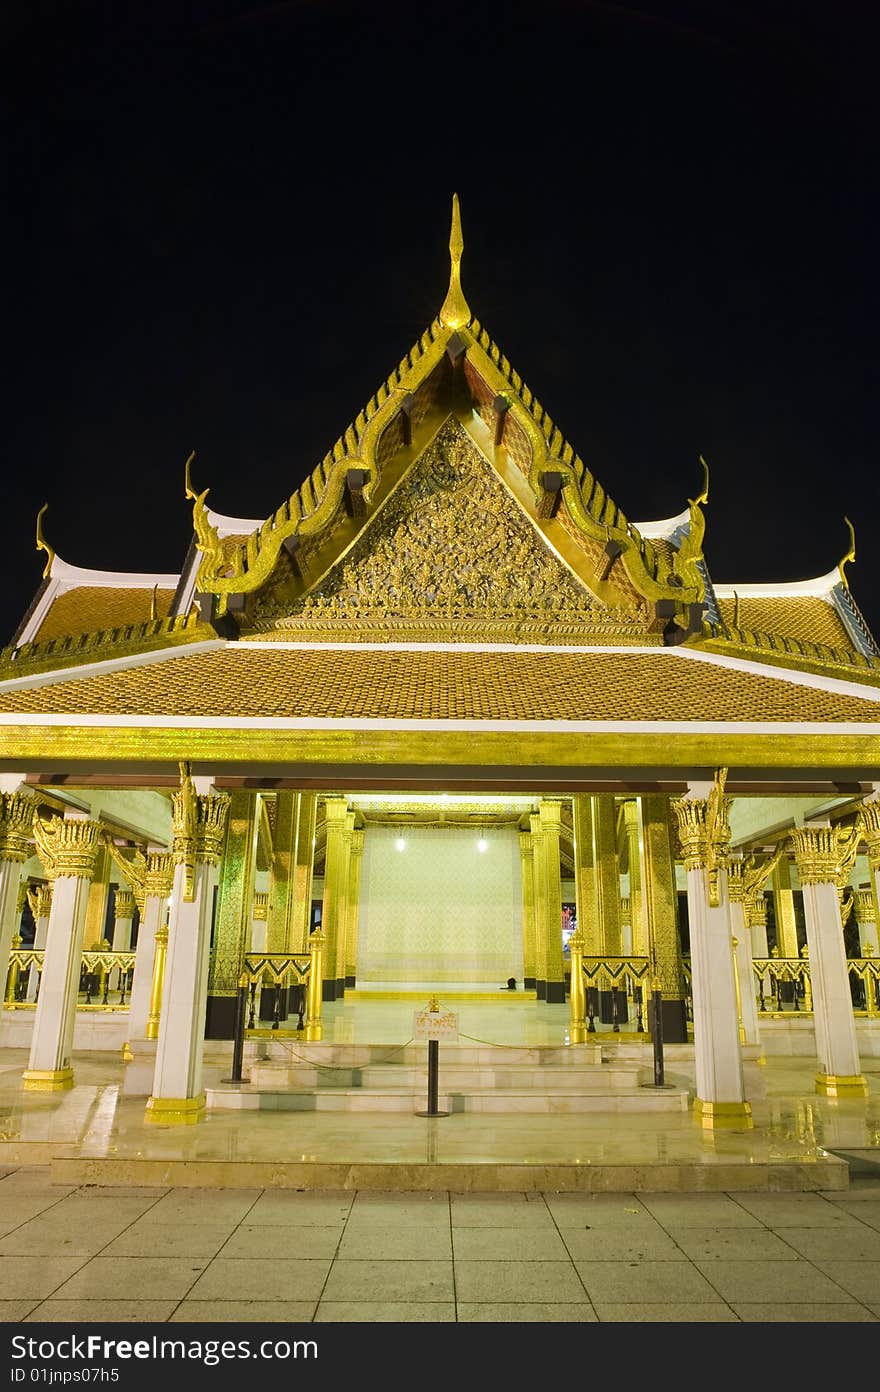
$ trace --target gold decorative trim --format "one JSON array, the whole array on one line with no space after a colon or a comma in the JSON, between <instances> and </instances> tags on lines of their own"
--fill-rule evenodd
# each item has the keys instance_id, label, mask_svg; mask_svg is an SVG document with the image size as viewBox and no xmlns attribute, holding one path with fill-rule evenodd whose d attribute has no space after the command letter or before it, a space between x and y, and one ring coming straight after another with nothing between
<instances>
[{"instance_id":1,"label":"gold decorative trim","mask_svg":"<svg viewBox=\"0 0 880 1392\"><path fill-rule=\"evenodd\" d=\"M695 1097L692 1109L693 1118L706 1130L728 1129L744 1130L751 1129L754 1125L750 1103L746 1101L722 1103L704 1101Z\"/></svg>"},{"instance_id":2,"label":"gold decorative trim","mask_svg":"<svg viewBox=\"0 0 880 1392\"><path fill-rule=\"evenodd\" d=\"M74 1074L71 1066L57 1070L26 1070L22 1076L22 1088L27 1091L55 1091L68 1090L74 1086Z\"/></svg>"},{"instance_id":3,"label":"gold decorative trim","mask_svg":"<svg viewBox=\"0 0 880 1392\"><path fill-rule=\"evenodd\" d=\"M168 852L152 852L147 855L144 879L144 891L145 897L158 897L166 900L173 890L174 869L175 862L173 854Z\"/></svg>"},{"instance_id":4,"label":"gold decorative trim","mask_svg":"<svg viewBox=\"0 0 880 1392\"><path fill-rule=\"evenodd\" d=\"M34 799L30 792L18 791L14 793L0 793L0 860L5 860L22 863L30 857L33 838L33 822L35 811Z\"/></svg>"},{"instance_id":5,"label":"gold decorative trim","mask_svg":"<svg viewBox=\"0 0 880 1392\"><path fill-rule=\"evenodd\" d=\"M720 871L726 867L730 830L728 818L731 799L723 795L729 768L725 767L716 770L711 791L706 799L689 797L673 800L672 806L677 818L679 835L686 870L706 869L708 877L708 895L710 907L718 907L720 902Z\"/></svg>"},{"instance_id":6,"label":"gold decorative trim","mask_svg":"<svg viewBox=\"0 0 880 1392\"><path fill-rule=\"evenodd\" d=\"M860 809L862 834L867 844L869 860L872 870L876 871L880 870L880 799L871 799L863 802Z\"/></svg>"},{"instance_id":7,"label":"gold decorative trim","mask_svg":"<svg viewBox=\"0 0 880 1392\"><path fill-rule=\"evenodd\" d=\"M846 877L854 862L860 840L861 820L851 828L806 826L793 829L791 835L799 876L802 884L832 883L838 886Z\"/></svg>"},{"instance_id":8,"label":"gold decorative trim","mask_svg":"<svg viewBox=\"0 0 880 1392\"><path fill-rule=\"evenodd\" d=\"M33 832L38 854L52 879L67 876L91 880L95 872L97 857L103 841L103 829L99 823L90 820L57 816L45 818L36 811L33 815Z\"/></svg>"},{"instance_id":9,"label":"gold decorative trim","mask_svg":"<svg viewBox=\"0 0 880 1392\"><path fill-rule=\"evenodd\" d=\"M869 1091L867 1081L863 1075L832 1075L820 1073L816 1075L815 1084L816 1092L831 1097L867 1096Z\"/></svg>"},{"instance_id":10,"label":"gold decorative trim","mask_svg":"<svg viewBox=\"0 0 880 1392\"><path fill-rule=\"evenodd\" d=\"M186 1125L195 1124L204 1118L206 1107L206 1093L193 1098L168 1098L151 1096L147 1102L144 1118L145 1122L163 1125Z\"/></svg>"}]
</instances>

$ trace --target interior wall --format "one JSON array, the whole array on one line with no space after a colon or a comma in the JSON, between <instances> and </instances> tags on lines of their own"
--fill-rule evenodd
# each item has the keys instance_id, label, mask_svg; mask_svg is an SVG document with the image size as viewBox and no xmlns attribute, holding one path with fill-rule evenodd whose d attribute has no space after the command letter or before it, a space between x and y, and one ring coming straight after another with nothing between
<instances>
[{"instance_id":1,"label":"interior wall","mask_svg":"<svg viewBox=\"0 0 880 1392\"><path fill-rule=\"evenodd\" d=\"M368 826L365 834L359 910L357 978L359 982L464 982L502 984L511 976L523 979L522 892L518 833L514 827L475 829ZM487 844L483 853L477 847L481 836ZM398 838L405 840L405 850L397 849Z\"/></svg>"}]
</instances>

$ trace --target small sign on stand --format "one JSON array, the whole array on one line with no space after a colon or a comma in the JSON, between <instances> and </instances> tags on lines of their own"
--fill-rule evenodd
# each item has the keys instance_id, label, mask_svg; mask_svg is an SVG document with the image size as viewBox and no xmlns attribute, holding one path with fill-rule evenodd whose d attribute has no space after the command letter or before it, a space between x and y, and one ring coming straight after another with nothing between
<instances>
[{"instance_id":1,"label":"small sign on stand","mask_svg":"<svg viewBox=\"0 0 880 1392\"><path fill-rule=\"evenodd\" d=\"M451 1041L458 1040L458 1016L454 1012L441 1010L438 998L432 995L426 1009L414 1012L413 1029L413 1038L428 1040L428 1090L427 1109L415 1115L429 1117L444 1117L450 1114L438 1108L439 1040Z\"/></svg>"}]
</instances>

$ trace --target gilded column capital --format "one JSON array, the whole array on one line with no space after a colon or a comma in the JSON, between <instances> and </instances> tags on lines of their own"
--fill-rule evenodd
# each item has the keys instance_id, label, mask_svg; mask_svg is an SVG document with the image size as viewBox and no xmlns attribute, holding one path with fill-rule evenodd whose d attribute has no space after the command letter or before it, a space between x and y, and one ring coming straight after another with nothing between
<instances>
[{"instance_id":1,"label":"gilded column capital","mask_svg":"<svg viewBox=\"0 0 880 1392\"><path fill-rule=\"evenodd\" d=\"M132 891L117 890L114 901L115 919L129 919L133 917L135 904L135 895Z\"/></svg>"},{"instance_id":2,"label":"gilded column capital","mask_svg":"<svg viewBox=\"0 0 880 1392\"><path fill-rule=\"evenodd\" d=\"M197 817L195 842L197 859L211 865L217 865L221 858L226 825L230 802L230 796L226 791L197 796Z\"/></svg>"},{"instance_id":3,"label":"gilded column capital","mask_svg":"<svg viewBox=\"0 0 880 1392\"><path fill-rule=\"evenodd\" d=\"M254 893L252 909L252 919L258 921L263 921L267 919L268 915L268 906L269 896L268 892L263 892L259 891Z\"/></svg>"},{"instance_id":4,"label":"gilded column capital","mask_svg":"<svg viewBox=\"0 0 880 1392\"><path fill-rule=\"evenodd\" d=\"M548 831L557 831L561 828L562 812L562 801L555 799L541 799L539 806L539 817L542 828Z\"/></svg>"},{"instance_id":5,"label":"gilded column capital","mask_svg":"<svg viewBox=\"0 0 880 1392\"><path fill-rule=\"evenodd\" d=\"M730 841L729 814L731 799L723 794L728 770L723 768L717 771L712 789L706 798L688 796L673 801L672 806L677 819L679 840L686 870L705 869L708 874L708 895L710 907L718 907L720 900L719 872L726 867L728 846Z\"/></svg>"},{"instance_id":6,"label":"gilded column capital","mask_svg":"<svg viewBox=\"0 0 880 1392\"><path fill-rule=\"evenodd\" d=\"M62 817L57 814L45 819L36 811L33 816L33 834L39 855L51 879L68 876L91 880L94 874L99 851L102 845L103 829L99 823L86 819Z\"/></svg>"},{"instance_id":7,"label":"gilded column capital","mask_svg":"<svg viewBox=\"0 0 880 1392\"><path fill-rule=\"evenodd\" d=\"M29 887L27 881L20 881L18 888L16 902L16 912L19 918L24 909L25 904L29 902L29 897L28 893Z\"/></svg>"},{"instance_id":8,"label":"gilded column capital","mask_svg":"<svg viewBox=\"0 0 880 1392\"><path fill-rule=\"evenodd\" d=\"M51 908L53 883L48 881L34 885L26 885L27 898L35 924L41 918L50 916Z\"/></svg>"},{"instance_id":9,"label":"gilded column capital","mask_svg":"<svg viewBox=\"0 0 880 1392\"><path fill-rule=\"evenodd\" d=\"M831 883L840 888L853 862L859 839L859 825L849 830L825 826L807 826L796 828L790 833L801 884Z\"/></svg>"},{"instance_id":10,"label":"gilded column capital","mask_svg":"<svg viewBox=\"0 0 880 1392\"><path fill-rule=\"evenodd\" d=\"M869 861L872 869L880 872L880 799L872 799L862 803L860 811L860 817L862 834L867 844Z\"/></svg>"},{"instance_id":11,"label":"gilded column capital","mask_svg":"<svg viewBox=\"0 0 880 1392\"><path fill-rule=\"evenodd\" d=\"M351 853L354 857L362 855L364 850L365 830L362 828L357 828L352 831Z\"/></svg>"},{"instance_id":12,"label":"gilded column capital","mask_svg":"<svg viewBox=\"0 0 880 1392\"><path fill-rule=\"evenodd\" d=\"M746 921L749 927L760 927L766 925L767 913L764 892L762 888L758 888L750 893L745 893L743 901Z\"/></svg>"},{"instance_id":13,"label":"gilded column capital","mask_svg":"<svg viewBox=\"0 0 880 1392\"><path fill-rule=\"evenodd\" d=\"M33 837L33 821L35 813L35 804L32 794L28 791L23 790L13 793L0 793L0 860L8 860L21 863L30 857Z\"/></svg>"},{"instance_id":14,"label":"gilded column capital","mask_svg":"<svg viewBox=\"0 0 880 1392\"><path fill-rule=\"evenodd\" d=\"M175 861L173 854L169 852L150 852L147 856L144 877L144 891L145 897L159 897L165 899L172 893Z\"/></svg>"},{"instance_id":15,"label":"gilded column capital","mask_svg":"<svg viewBox=\"0 0 880 1392\"><path fill-rule=\"evenodd\" d=\"M858 922L865 925L876 922L877 914L873 893L870 888L860 888L855 891L855 914Z\"/></svg>"},{"instance_id":16,"label":"gilded column capital","mask_svg":"<svg viewBox=\"0 0 880 1392\"><path fill-rule=\"evenodd\" d=\"M745 904L745 896L744 864L741 858L729 859L727 867L728 872L727 887L729 900L733 903Z\"/></svg>"}]
</instances>

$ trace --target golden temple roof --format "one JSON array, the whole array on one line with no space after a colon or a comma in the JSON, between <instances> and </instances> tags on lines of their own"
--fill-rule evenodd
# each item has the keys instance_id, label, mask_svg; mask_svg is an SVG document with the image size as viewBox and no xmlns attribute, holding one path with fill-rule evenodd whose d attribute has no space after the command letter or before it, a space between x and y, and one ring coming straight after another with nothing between
<instances>
[{"instance_id":1,"label":"golden temple roof","mask_svg":"<svg viewBox=\"0 0 880 1392\"><path fill-rule=\"evenodd\" d=\"M847 693L693 657L681 650L619 651L415 649L285 648L233 643L211 651L19 689L0 688L0 712L41 715L110 715L144 717L355 720L359 719L564 722L569 721L794 722L880 722L880 701Z\"/></svg>"},{"instance_id":2,"label":"golden temple roof","mask_svg":"<svg viewBox=\"0 0 880 1392\"><path fill-rule=\"evenodd\" d=\"M147 623L153 616L153 591L140 587L81 586L63 591L56 595L39 625L34 641L42 642L64 636L90 633L100 629L111 629L127 625ZM174 593L173 589L157 589L155 593L155 618L167 617Z\"/></svg>"}]
</instances>

